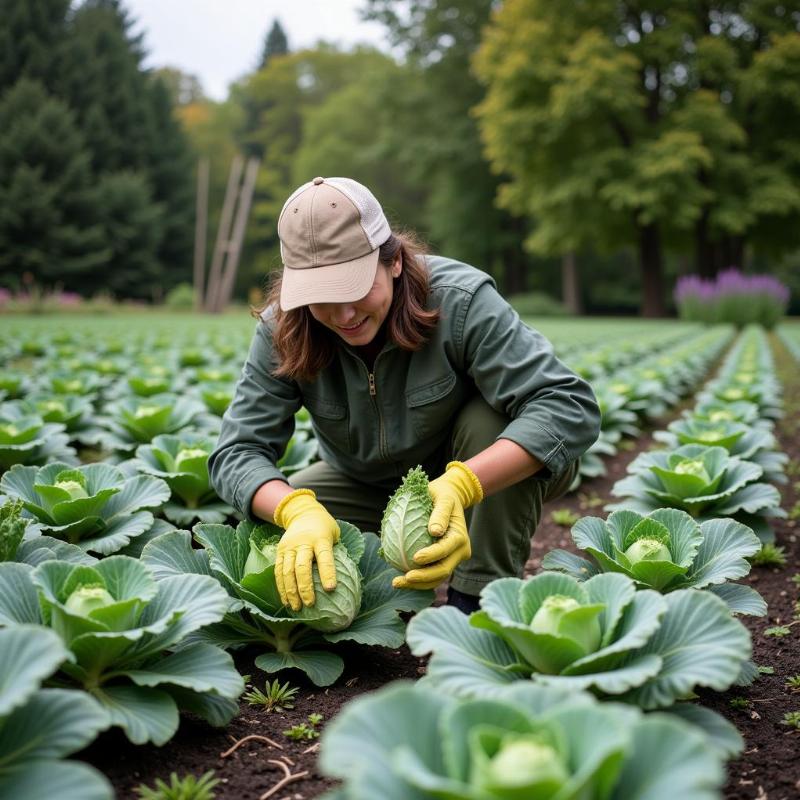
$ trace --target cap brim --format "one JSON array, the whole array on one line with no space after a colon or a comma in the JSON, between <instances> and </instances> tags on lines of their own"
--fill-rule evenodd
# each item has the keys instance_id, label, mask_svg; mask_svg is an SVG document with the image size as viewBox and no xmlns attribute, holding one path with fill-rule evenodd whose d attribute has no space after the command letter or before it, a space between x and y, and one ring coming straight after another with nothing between
<instances>
[{"instance_id":1,"label":"cap brim","mask_svg":"<svg viewBox=\"0 0 800 800\"><path fill-rule=\"evenodd\" d=\"M285 264L283 270L280 299L280 307L284 311L315 303L334 303L351 302L362 298L367 295L374 283L379 257L379 247L370 253L353 260L336 264L310 268L294 269Z\"/></svg>"}]
</instances>

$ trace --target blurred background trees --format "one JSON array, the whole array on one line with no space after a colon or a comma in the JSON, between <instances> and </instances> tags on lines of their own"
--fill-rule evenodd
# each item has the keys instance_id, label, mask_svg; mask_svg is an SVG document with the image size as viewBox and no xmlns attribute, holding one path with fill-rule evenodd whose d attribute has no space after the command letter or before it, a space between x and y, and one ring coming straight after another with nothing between
<instances>
[{"instance_id":1,"label":"blurred background trees","mask_svg":"<svg viewBox=\"0 0 800 800\"><path fill-rule=\"evenodd\" d=\"M542 292L576 310L661 314L670 308L674 277L693 271L710 278L729 266L772 271L791 284L800 282L800 2L594 1L590 3L555 3L539 0L362 0L362 15L386 28L386 48L341 50L324 43L296 52L278 20L271 21L251 72L236 83L223 103L207 99L197 78L173 67L145 70L143 44L120 0L0 0L0 284L14 287L25 273L44 286L57 284L87 294L104 287L119 297L159 300L173 286L191 280L195 174L200 157L210 161L209 252L213 243L232 157L238 153L262 159L235 294L245 301L280 262L275 222L284 200L297 185L318 175L349 175L373 188L393 224L417 229L435 250L491 271L506 294Z\"/></svg>"}]
</instances>

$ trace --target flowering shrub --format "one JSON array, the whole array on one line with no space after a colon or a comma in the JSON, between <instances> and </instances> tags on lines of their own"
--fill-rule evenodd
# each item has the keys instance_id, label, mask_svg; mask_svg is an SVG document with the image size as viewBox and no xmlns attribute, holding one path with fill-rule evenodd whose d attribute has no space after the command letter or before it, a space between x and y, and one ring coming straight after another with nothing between
<instances>
[{"instance_id":1,"label":"flowering shrub","mask_svg":"<svg viewBox=\"0 0 800 800\"><path fill-rule=\"evenodd\" d=\"M719 273L715 280L707 280L695 275L684 276L677 281L674 297L681 317L691 321L700 321L711 324L729 322L741 327L751 323L757 323L771 329L785 313L789 300L790 293L787 287L777 279L768 275L744 275L734 268Z\"/></svg>"}]
</instances>

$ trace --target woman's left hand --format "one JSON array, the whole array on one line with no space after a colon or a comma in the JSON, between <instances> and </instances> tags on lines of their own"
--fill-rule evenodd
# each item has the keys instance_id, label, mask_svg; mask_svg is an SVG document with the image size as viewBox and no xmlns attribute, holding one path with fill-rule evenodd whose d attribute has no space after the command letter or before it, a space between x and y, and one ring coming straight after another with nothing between
<instances>
[{"instance_id":1,"label":"woman's left hand","mask_svg":"<svg viewBox=\"0 0 800 800\"><path fill-rule=\"evenodd\" d=\"M440 540L417 552L412 559L421 566L393 579L393 587L408 589L433 589L449 577L458 565L471 557L471 548L464 510L482 500L483 491L477 476L462 462L449 462L444 474L429 484L429 490L434 503L428 526L429 532Z\"/></svg>"}]
</instances>

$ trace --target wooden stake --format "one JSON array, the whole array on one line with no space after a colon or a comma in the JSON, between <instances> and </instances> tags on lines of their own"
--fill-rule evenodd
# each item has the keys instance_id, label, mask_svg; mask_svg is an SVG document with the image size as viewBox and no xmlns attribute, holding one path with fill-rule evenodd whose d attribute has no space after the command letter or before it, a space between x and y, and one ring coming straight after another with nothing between
<instances>
[{"instance_id":1,"label":"wooden stake","mask_svg":"<svg viewBox=\"0 0 800 800\"><path fill-rule=\"evenodd\" d=\"M260 160L256 158L249 158L244 180L240 194L232 235L227 247L224 270L214 308L214 312L222 312L231 299L250 208L260 164Z\"/></svg>"},{"instance_id":2,"label":"wooden stake","mask_svg":"<svg viewBox=\"0 0 800 800\"><path fill-rule=\"evenodd\" d=\"M203 306L205 286L205 272L209 178L209 159L205 157L198 161L196 212L193 283L195 295L194 306L195 311L200 311Z\"/></svg>"},{"instance_id":3,"label":"wooden stake","mask_svg":"<svg viewBox=\"0 0 800 800\"><path fill-rule=\"evenodd\" d=\"M242 156L238 154L234 158L230 170L222 212L218 229L205 298L204 306L207 311L213 311L216 306L219 294L223 261L228 244L233 213L244 163Z\"/></svg>"}]
</instances>

